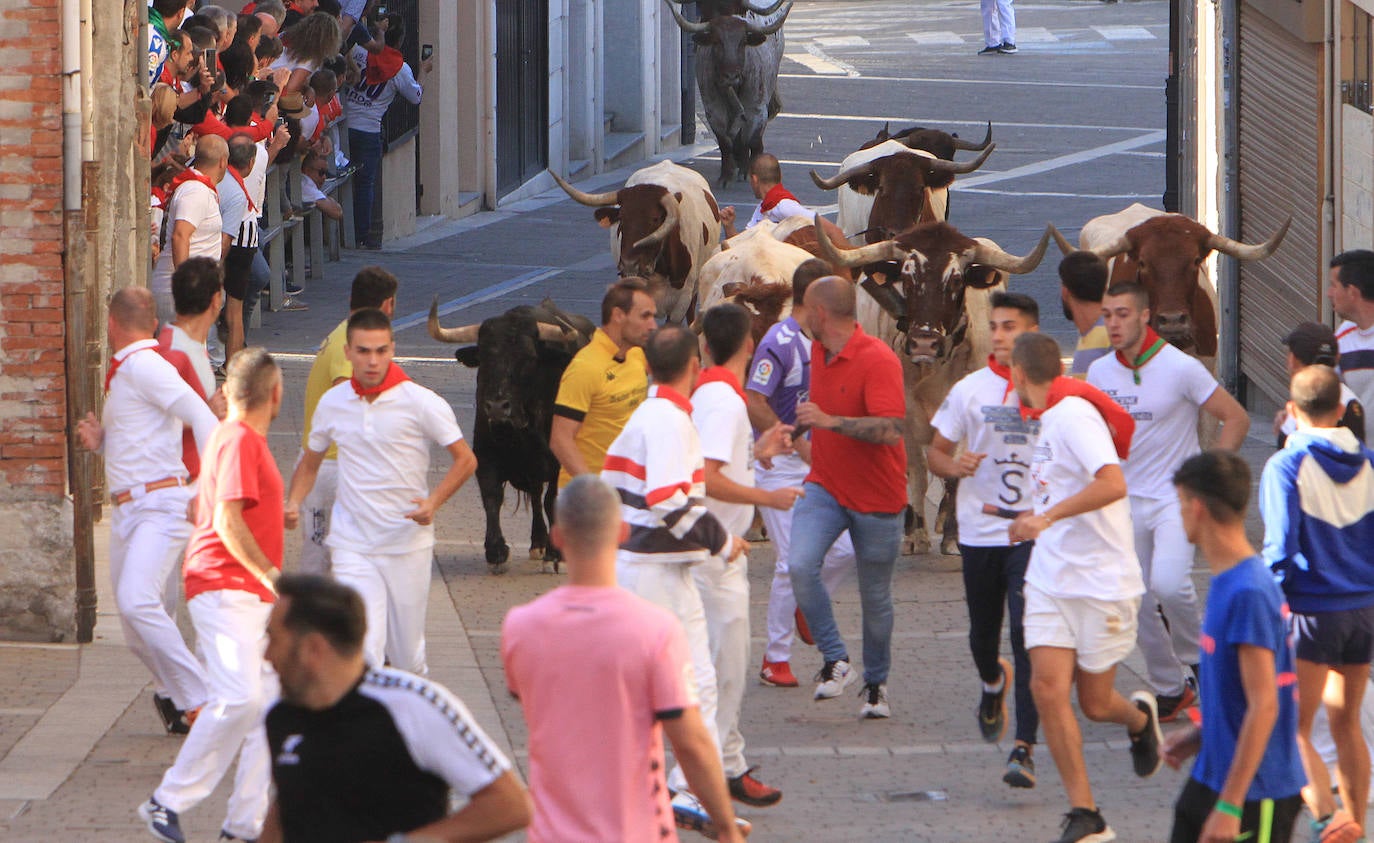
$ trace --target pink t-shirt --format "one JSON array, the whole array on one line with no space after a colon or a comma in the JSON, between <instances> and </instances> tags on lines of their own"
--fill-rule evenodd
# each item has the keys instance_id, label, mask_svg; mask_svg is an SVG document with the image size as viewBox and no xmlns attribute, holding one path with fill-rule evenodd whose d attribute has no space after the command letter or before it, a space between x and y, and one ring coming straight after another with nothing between
<instances>
[{"instance_id":1,"label":"pink t-shirt","mask_svg":"<svg viewBox=\"0 0 1374 843\"><path fill-rule=\"evenodd\" d=\"M662 732L658 715L698 706L694 678L685 636L676 617L619 587L563 586L506 614L501 639L508 688L522 703L529 732L530 788L534 803L534 819L527 832L529 841L657 841L677 839L666 789Z\"/></svg>"}]
</instances>

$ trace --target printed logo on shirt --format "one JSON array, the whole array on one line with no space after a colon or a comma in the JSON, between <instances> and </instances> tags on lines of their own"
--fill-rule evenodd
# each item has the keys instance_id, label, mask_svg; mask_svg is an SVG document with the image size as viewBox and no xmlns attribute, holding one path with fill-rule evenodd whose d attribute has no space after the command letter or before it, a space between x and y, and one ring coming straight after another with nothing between
<instances>
[{"instance_id":1,"label":"printed logo on shirt","mask_svg":"<svg viewBox=\"0 0 1374 843\"><path fill-rule=\"evenodd\" d=\"M759 362L756 367L752 378L752 382L762 385L767 385L770 380L773 373L773 365L771 361L766 359Z\"/></svg>"},{"instance_id":2,"label":"printed logo on shirt","mask_svg":"<svg viewBox=\"0 0 1374 843\"><path fill-rule=\"evenodd\" d=\"M999 491L998 500L1009 508L1021 503L1024 499L1023 485L1030 466L1017 452L1013 451L1006 459L993 459L994 464L1000 471L1000 479L1005 491Z\"/></svg>"},{"instance_id":3,"label":"printed logo on shirt","mask_svg":"<svg viewBox=\"0 0 1374 843\"><path fill-rule=\"evenodd\" d=\"M1105 389L1104 392L1123 408L1127 409L1133 419L1137 421L1153 421L1153 413L1146 411L1133 411L1130 409L1139 403L1139 396L1133 395L1121 395L1117 389Z\"/></svg>"},{"instance_id":4,"label":"printed logo on shirt","mask_svg":"<svg viewBox=\"0 0 1374 843\"><path fill-rule=\"evenodd\" d=\"M276 763L282 766L296 765L300 763L300 758L295 751L303 741L303 735L297 734L293 734L286 737L283 743L282 752L277 756Z\"/></svg>"}]
</instances>

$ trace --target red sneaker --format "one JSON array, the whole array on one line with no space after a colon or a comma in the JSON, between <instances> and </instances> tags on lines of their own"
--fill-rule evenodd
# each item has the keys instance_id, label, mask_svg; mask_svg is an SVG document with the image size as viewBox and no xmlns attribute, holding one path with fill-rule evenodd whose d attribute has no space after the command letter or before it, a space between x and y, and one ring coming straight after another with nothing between
<instances>
[{"instance_id":1,"label":"red sneaker","mask_svg":"<svg viewBox=\"0 0 1374 843\"><path fill-rule=\"evenodd\" d=\"M796 628L798 636L806 645L814 646L815 644L804 615L798 607L794 613Z\"/></svg>"},{"instance_id":2,"label":"red sneaker","mask_svg":"<svg viewBox=\"0 0 1374 843\"><path fill-rule=\"evenodd\" d=\"M759 676L762 684L779 687L797 687L799 683L790 668L789 662L771 662L764 660Z\"/></svg>"},{"instance_id":3,"label":"red sneaker","mask_svg":"<svg viewBox=\"0 0 1374 843\"><path fill-rule=\"evenodd\" d=\"M735 800L751 806L762 807L770 806L780 802L783 793L778 789L764 784L751 775L753 767L740 776L728 779L729 790L731 797Z\"/></svg>"}]
</instances>

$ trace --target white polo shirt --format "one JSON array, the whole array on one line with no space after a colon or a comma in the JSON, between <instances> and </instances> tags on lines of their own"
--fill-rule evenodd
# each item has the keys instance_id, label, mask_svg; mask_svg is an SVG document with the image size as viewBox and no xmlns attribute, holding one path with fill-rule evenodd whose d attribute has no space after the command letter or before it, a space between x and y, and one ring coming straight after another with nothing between
<instances>
[{"instance_id":1,"label":"white polo shirt","mask_svg":"<svg viewBox=\"0 0 1374 843\"><path fill-rule=\"evenodd\" d=\"M753 464L753 437L745 402L730 384L722 381L711 381L694 391L691 398L692 420L699 434L703 459L720 460L723 464L720 472L727 478L749 488L755 487ZM707 496L706 507L732 535L742 536L750 529L755 509L749 504L723 502Z\"/></svg>"},{"instance_id":2,"label":"white polo shirt","mask_svg":"<svg viewBox=\"0 0 1374 843\"><path fill-rule=\"evenodd\" d=\"M944 437L954 443L965 442L966 451L986 454L973 476L959 480L957 496L957 510L960 544L976 547L1008 546L1010 521L1004 514L1031 509L1029 474L1038 423L1021 419L1019 398L1009 382L986 366L970 374L955 384L932 420L932 426ZM1001 516L984 512L985 504L1006 512Z\"/></svg>"},{"instance_id":3,"label":"white polo shirt","mask_svg":"<svg viewBox=\"0 0 1374 843\"><path fill-rule=\"evenodd\" d=\"M434 546L434 525L422 526L404 516L416 508L415 498L427 498L431 443L445 448L463 438L451 406L436 393L411 381L405 381L377 396L371 404L355 392L350 382L341 383L325 392L314 411L308 445L311 451L324 452L332 444L338 445L338 489L327 543L328 547L361 552L402 554Z\"/></svg>"},{"instance_id":4,"label":"white polo shirt","mask_svg":"<svg viewBox=\"0 0 1374 843\"><path fill-rule=\"evenodd\" d=\"M1136 384L1131 370L1120 363L1113 351L1090 365L1086 381L1110 396L1136 420L1129 457L1122 465L1130 497L1152 500L1177 500L1171 477L1184 461L1201 450L1198 434L1199 409L1219 387L1218 382L1197 359L1171 345L1166 345L1139 370L1141 384Z\"/></svg>"},{"instance_id":5,"label":"white polo shirt","mask_svg":"<svg viewBox=\"0 0 1374 843\"><path fill-rule=\"evenodd\" d=\"M182 458L182 435L185 424L193 427L198 447L203 448L218 422L207 405L156 350L157 341L149 338L126 345L113 356L118 365L112 378L102 413L103 449L108 491L114 494L170 477L188 477Z\"/></svg>"},{"instance_id":6,"label":"white polo shirt","mask_svg":"<svg viewBox=\"0 0 1374 843\"><path fill-rule=\"evenodd\" d=\"M1129 501L1122 498L1100 509L1053 522L1036 540L1024 580L1052 597L1066 598L1088 597L1108 601L1129 599L1143 594L1144 586L1135 549ZM1044 413L1031 467L1033 511L1041 513L1086 488L1102 467L1119 463L1107 425L1096 409L1084 399L1070 395Z\"/></svg>"}]
</instances>

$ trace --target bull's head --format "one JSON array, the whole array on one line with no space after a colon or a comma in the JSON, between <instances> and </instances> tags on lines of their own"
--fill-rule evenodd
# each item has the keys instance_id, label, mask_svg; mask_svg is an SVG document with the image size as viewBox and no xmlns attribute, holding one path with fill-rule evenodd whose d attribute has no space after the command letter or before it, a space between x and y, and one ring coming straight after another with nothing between
<instances>
[{"instance_id":1,"label":"bull's head","mask_svg":"<svg viewBox=\"0 0 1374 843\"><path fill-rule=\"evenodd\" d=\"M769 16L778 11L787 0L778 0L763 8L756 7L742 0L696 0L700 19L706 21L718 16L743 15L750 12L760 16ZM680 5L693 0L670 0L676 4Z\"/></svg>"},{"instance_id":2,"label":"bull's head","mask_svg":"<svg viewBox=\"0 0 1374 843\"><path fill-rule=\"evenodd\" d=\"M1176 346L1190 349L1197 341L1191 314L1203 262L1213 250L1243 260L1261 260L1271 255L1284 238L1291 224L1291 218L1265 242L1256 245L1246 244L1215 233L1190 218L1175 214L1165 214L1150 218L1128 230L1124 235L1091 251L1103 260L1118 259L1111 273L1111 281L1135 280L1143 285L1150 295L1151 325L1160 336ZM1055 240L1066 255L1077 251L1055 230Z\"/></svg>"},{"instance_id":3,"label":"bull's head","mask_svg":"<svg viewBox=\"0 0 1374 843\"><path fill-rule=\"evenodd\" d=\"M678 11L672 0L665 0L678 26L692 37L697 47L711 50L716 83L728 90L737 89L741 83L747 47L763 45L768 36L781 29L791 9L792 0L788 0L781 6L782 12L777 18L764 25L755 24L742 17L731 15L719 15L703 21L688 21Z\"/></svg>"},{"instance_id":4,"label":"bull's head","mask_svg":"<svg viewBox=\"0 0 1374 843\"><path fill-rule=\"evenodd\" d=\"M913 226L898 237L846 251L836 251L824 237L819 240L831 266L862 267L869 277L862 285L898 323L898 330L904 337L900 350L913 364L922 365L943 361L964 341L968 327L965 295L968 288L985 289L1001 283L1001 273L1024 274L1033 271L1043 259L1051 234L1048 226L1036 247L1026 256L1011 255L990 242L971 239L944 222Z\"/></svg>"},{"instance_id":5,"label":"bull's head","mask_svg":"<svg viewBox=\"0 0 1374 843\"><path fill-rule=\"evenodd\" d=\"M926 208L926 190L946 187L953 182L955 175L974 172L986 161L996 146L990 143L976 159L962 164L915 152L889 155L849 167L830 177L822 177L813 169L810 174L815 184L825 190L836 190L843 184L860 194L875 196L865 239L871 244L903 231L920 221Z\"/></svg>"},{"instance_id":6,"label":"bull's head","mask_svg":"<svg viewBox=\"0 0 1374 843\"><path fill-rule=\"evenodd\" d=\"M976 151L982 152L990 145L992 137L991 122L988 122L985 137L981 143L961 139L957 134L947 133L940 130L920 127L911 127L901 130L894 134L890 132L890 123L886 123L873 139L861 145L860 149L869 149L889 140L898 140L911 149L926 151L940 159L952 161L955 150Z\"/></svg>"},{"instance_id":7,"label":"bull's head","mask_svg":"<svg viewBox=\"0 0 1374 843\"><path fill-rule=\"evenodd\" d=\"M478 370L476 401L478 413L484 414L490 424L526 429L535 422L530 406L539 398L532 393L540 367L566 361L578 337L578 332L566 329L562 325L539 321L533 308L522 306L514 308L499 316L456 328L443 328L439 323L437 296L430 309L427 327L432 338L441 342L472 345L455 350L455 358L464 365Z\"/></svg>"}]
</instances>

